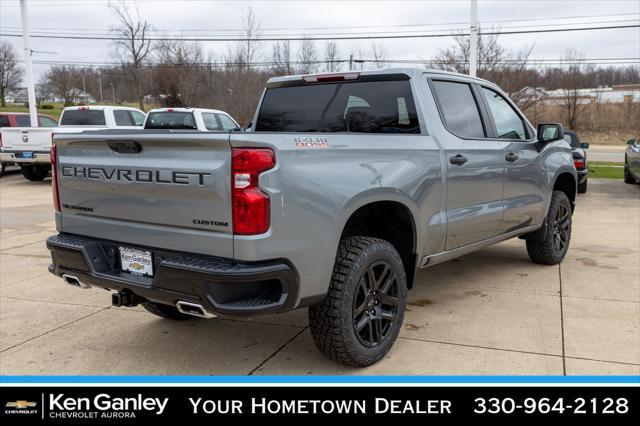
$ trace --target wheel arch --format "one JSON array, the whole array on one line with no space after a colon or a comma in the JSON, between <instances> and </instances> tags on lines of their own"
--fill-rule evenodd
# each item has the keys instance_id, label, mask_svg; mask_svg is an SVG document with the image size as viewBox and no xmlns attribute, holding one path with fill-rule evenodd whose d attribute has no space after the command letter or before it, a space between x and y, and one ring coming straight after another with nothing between
<instances>
[{"instance_id":1,"label":"wheel arch","mask_svg":"<svg viewBox=\"0 0 640 426\"><path fill-rule=\"evenodd\" d=\"M373 199L366 197L358 203L353 204L343 219L340 231L340 239L352 236L363 236L379 238L387 241L395 247L401 257L407 278L407 288L412 288L418 264L418 255L417 251L418 243L417 238L419 234L415 218L415 208L410 208L411 204L397 197L389 197Z\"/></svg>"}]
</instances>

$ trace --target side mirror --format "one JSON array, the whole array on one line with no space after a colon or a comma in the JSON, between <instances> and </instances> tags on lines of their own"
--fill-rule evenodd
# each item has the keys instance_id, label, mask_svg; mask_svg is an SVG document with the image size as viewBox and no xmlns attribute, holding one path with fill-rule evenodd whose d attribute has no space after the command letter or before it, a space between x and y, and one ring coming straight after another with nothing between
<instances>
[{"instance_id":1,"label":"side mirror","mask_svg":"<svg viewBox=\"0 0 640 426\"><path fill-rule=\"evenodd\" d=\"M538 125L537 130L537 138L540 143L545 144L553 142L564 139L564 132L563 125L559 123L543 123Z\"/></svg>"},{"instance_id":2,"label":"side mirror","mask_svg":"<svg viewBox=\"0 0 640 426\"><path fill-rule=\"evenodd\" d=\"M581 145L583 149L588 149L589 147L589 143L582 143Z\"/></svg>"},{"instance_id":3,"label":"side mirror","mask_svg":"<svg viewBox=\"0 0 640 426\"><path fill-rule=\"evenodd\" d=\"M629 145L633 145L637 142L636 141L635 139L630 139L626 141L626 144Z\"/></svg>"}]
</instances>

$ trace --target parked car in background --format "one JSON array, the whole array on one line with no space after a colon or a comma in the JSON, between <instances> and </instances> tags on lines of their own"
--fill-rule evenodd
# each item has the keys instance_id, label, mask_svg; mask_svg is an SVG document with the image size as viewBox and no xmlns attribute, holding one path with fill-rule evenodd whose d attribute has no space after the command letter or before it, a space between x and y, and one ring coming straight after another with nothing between
<instances>
[{"instance_id":1,"label":"parked car in background","mask_svg":"<svg viewBox=\"0 0 640 426\"><path fill-rule=\"evenodd\" d=\"M227 131L240 129L239 124L227 113L223 111L211 109L193 108L161 108L149 110L144 127L146 129L172 129L187 130L210 131Z\"/></svg>"},{"instance_id":2,"label":"parked car in background","mask_svg":"<svg viewBox=\"0 0 640 426\"><path fill-rule=\"evenodd\" d=\"M59 127L64 128L98 129L102 128L123 129L142 129L146 116L144 112L136 108L120 106L86 106L68 107L64 109L60 118Z\"/></svg>"},{"instance_id":3,"label":"parked car in background","mask_svg":"<svg viewBox=\"0 0 640 426\"><path fill-rule=\"evenodd\" d=\"M588 177L588 165L586 149L588 149L589 145L590 144L581 142L576 131L573 130L565 129L564 136L565 141L569 143L572 149L572 153L574 164L576 168L578 179L578 193L587 193Z\"/></svg>"},{"instance_id":4,"label":"parked car in background","mask_svg":"<svg viewBox=\"0 0 640 426\"><path fill-rule=\"evenodd\" d=\"M18 127L4 128L0 130L0 137L3 142L0 157L1 162L15 163L20 166L23 176L30 181L40 181L46 178L51 168L50 152L51 148L53 133L78 133L86 130L109 129L125 129L129 130L142 129L146 117L145 113L135 108L115 106L90 106L64 107L58 127Z\"/></svg>"},{"instance_id":5,"label":"parked car in background","mask_svg":"<svg viewBox=\"0 0 640 426\"><path fill-rule=\"evenodd\" d=\"M19 112L5 112L0 114L0 131L2 128L29 127L30 125L30 117L29 113ZM43 114L38 114L38 123L40 127L47 128L56 127L58 124L54 118ZM16 162L9 156L4 156L5 158L0 158L0 177L4 174L5 168L10 165ZM0 133L0 152L2 151L3 145L2 136Z\"/></svg>"},{"instance_id":6,"label":"parked car in background","mask_svg":"<svg viewBox=\"0 0 640 426\"><path fill-rule=\"evenodd\" d=\"M624 176L624 182L628 184L632 184L640 182L640 138L636 138L634 139L630 139L626 142L628 146L625 151Z\"/></svg>"}]
</instances>

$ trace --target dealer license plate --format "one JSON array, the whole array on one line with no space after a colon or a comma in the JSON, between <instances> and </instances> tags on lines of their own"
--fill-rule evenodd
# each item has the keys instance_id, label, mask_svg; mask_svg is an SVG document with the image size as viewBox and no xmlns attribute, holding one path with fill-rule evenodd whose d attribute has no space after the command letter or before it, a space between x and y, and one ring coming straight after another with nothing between
<instances>
[{"instance_id":1,"label":"dealer license plate","mask_svg":"<svg viewBox=\"0 0 640 426\"><path fill-rule=\"evenodd\" d=\"M152 252L123 247L120 247L121 269L125 271L140 275L153 276L153 271Z\"/></svg>"}]
</instances>

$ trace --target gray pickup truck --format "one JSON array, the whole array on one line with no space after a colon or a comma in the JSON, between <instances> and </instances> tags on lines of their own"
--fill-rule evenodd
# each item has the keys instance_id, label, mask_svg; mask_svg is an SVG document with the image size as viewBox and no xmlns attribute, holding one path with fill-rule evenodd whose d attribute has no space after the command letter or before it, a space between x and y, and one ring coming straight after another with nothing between
<instances>
[{"instance_id":1,"label":"gray pickup truck","mask_svg":"<svg viewBox=\"0 0 640 426\"><path fill-rule=\"evenodd\" d=\"M411 68L270 78L261 98L249 132L192 132L180 130L108 131L55 135L53 189L58 233L46 241L53 260L50 271L72 286L109 288L114 306L142 305L151 313L171 319L276 313L308 306L310 329L318 348L331 359L351 366L367 366L381 359L394 343L403 321L407 295L419 270L516 236L524 239L532 261L544 264L561 263L569 247L577 174L560 124L540 124L536 131L502 91L488 81L452 73Z\"/></svg>"}]
</instances>

